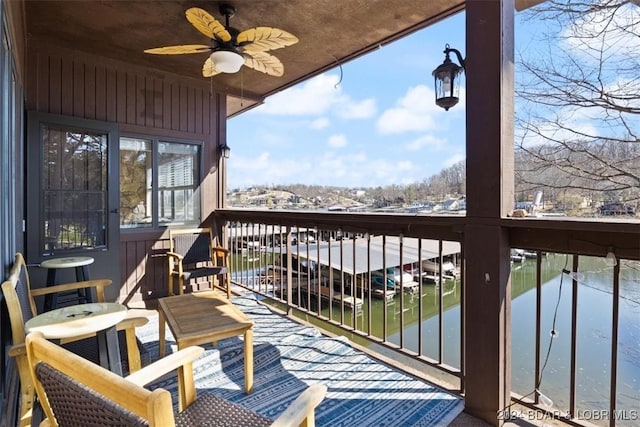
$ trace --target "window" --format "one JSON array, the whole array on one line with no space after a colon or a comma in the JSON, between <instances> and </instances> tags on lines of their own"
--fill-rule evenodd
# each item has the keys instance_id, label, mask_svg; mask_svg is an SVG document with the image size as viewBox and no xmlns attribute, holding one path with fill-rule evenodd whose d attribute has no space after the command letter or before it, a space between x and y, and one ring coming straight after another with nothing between
<instances>
[{"instance_id":1,"label":"window","mask_svg":"<svg viewBox=\"0 0 640 427\"><path fill-rule=\"evenodd\" d=\"M196 225L200 223L200 198L199 194L200 158L201 145L197 144L164 141L148 138L121 137L120 142L120 220L121 228L138 228L189 224Z\"/></svg>"},{"instance_id":2,"label":"window","mask_svg":"<svg viewBox=\"0 0 640 427\"><path fill-rule=\"evenodd\" d=\"M42 203L44 227L43 253L51 253L55 250L100 249L106 247L107 216L106 212L107 196L107 133L73 129L54 125L42 124L41 131L43 148L42 183L43 199Z\"/></svg>"}]
</instances>

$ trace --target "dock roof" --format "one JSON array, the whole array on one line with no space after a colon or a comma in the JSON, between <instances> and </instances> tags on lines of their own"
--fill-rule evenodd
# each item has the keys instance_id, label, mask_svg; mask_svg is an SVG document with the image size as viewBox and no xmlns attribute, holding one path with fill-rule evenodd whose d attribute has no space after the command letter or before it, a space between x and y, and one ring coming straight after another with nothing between
<instances>
[{"instance_id":1,"label":"dock roof","mask_svg":"<svg viewBox=\"0 0 640 427\"><path fill-rule=\"evenodd\" d=\"M292 246L292 254L301 259L308 259L324 266L330 266L335 269L340 269L349 274L359 274L383 269L435 259L439 257L440 241L442 245L442 256L460 253L461 247L459 242L412 238L399 238L379 236L374 236L369 239L365 238L347 239L336 241L296 245Z\"/></svg>"}]
</instances>

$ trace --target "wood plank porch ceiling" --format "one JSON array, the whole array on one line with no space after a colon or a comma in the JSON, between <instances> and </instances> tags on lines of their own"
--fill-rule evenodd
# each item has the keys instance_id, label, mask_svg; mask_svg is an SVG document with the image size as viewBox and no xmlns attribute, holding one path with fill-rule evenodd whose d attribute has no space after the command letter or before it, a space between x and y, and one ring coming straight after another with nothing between
<instances>
[{"instance_id":1,"label":"wood plank porch ceiling","mask_svg":"<svg viewBox=\"0 0 640 427\"><path fill-rule=\"evenodd\" d=\"M45 42L52 45L122 61L191 79L201 80L216 92L229 94L227 116L232 116L259 103L268 96L409 34L458 12L464 8L464 0L306 0L232 0L224 2L233 5L237 10L229 25L240 30L257 26L267 26L281 28L297 36L300 43L273 52L284 64L285 72L283 77L272 77L245 67L237 74L219 74L210 80L202 77L201 70L206 54L159 56L142 53L144 49L179 44L207 44L208 40L186 21L184 13L187 8L195 6L206 9L224 25L224 19L218 12L220 1L146 0L125 1L121 0L27 0L25 4L28 43ZM442 58L434 58L436 66ZM242 94L243 106L239 105Z\"/></svg>"}]
</instances>

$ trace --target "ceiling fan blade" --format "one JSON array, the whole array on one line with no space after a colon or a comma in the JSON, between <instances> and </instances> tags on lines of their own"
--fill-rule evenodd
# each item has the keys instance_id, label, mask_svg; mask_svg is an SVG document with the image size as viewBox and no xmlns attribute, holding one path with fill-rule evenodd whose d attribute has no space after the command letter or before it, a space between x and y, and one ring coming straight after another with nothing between
<instances>
[{"instance_id":1,"label":"ceiling fan blade","mask_svg":"<svg viewBox=\"0 0 640 427\"><path fill-rule=\"evenodd\" d=\"M178 45L174 46L169 46L165 47L155 48L144 50L145 53L154 54L174 55L177 54L190 54L207 52L211 50L211 47L206 45Z\"/></svg>"},{"instance_id":2,"label":"ceiling fan blade","mask_svg":"<svg viewBox=\"0 0 640 427\"><path fill-rule=\"evenodd\" d=\"M206 11L197 7L193 7L186 10L185 14L188 21L199 31L210 39L215 39L227 42L231 40L231 36L224 26Z\"/></svg>"},{"instance_id":3,"label":"ceiling fan blade","mask_svg":"<svg viewBox=\"0 0 640 427\"><path fill-rule=\"evenodd\" d=\"M241 45L243 52L250 53L259 52L263 52L289 46L297 43L299 38L285 31L278 28L266 27L256 27L245 30L238 34L237 39L238 44Z\"/></svg>"},{"instance_id":4,"label":"ceiling fan blade","mask_svg":"<svg viewBox=\"0 0 640 427\"><path fill-rule=\"evenodd\" d=\"M211 77L221 73L214 65L214 64L210 57L208 58L207 58L203 65L202 71L203 77Z\"/></svg>"},{"instance_id":5,"label":"ceiling fan blade","mask_svg":"<svg viewBox=\"0 0 640 427\"><path fill-rule=\"evenodd\" d=\"M263 52L252 52L252 53L245 55L245 65L255 70L274 76L279 77L284 74L284 67L280 60L273 55Z\"/></svg>"}]
</instances>

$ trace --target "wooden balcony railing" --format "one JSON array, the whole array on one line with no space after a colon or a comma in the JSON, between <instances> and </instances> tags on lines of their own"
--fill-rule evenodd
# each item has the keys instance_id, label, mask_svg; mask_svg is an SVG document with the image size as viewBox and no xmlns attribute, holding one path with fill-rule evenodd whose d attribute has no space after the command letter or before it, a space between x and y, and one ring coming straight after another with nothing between
<instances>
[{"instance_id":1,"label":"wooden balcony railing","mask_svg":"<svg viewBox=\"0 0 640 427\"><path fill-rule=\"evenodd\" d=\"M285 311L344 335L375 352L407 357L410 365L435 368L451 379L454 389L464 392L464 363L475 356L465 353L464 334L474 334L474 325L465 325L464 306L475 301L465 301L464 262L464 230L473 218L405 215L231 210L217 211L215 221L232 251L231 262L233 282L272 300ZM631 365L623 361L627 346L638 346L639 335L633 335L631 317L640 315L640 224L633 221L603 222L591 220L502 219L496 222L509 230L510 244L519 251L513 253L511 333L512 405L523 405L518 413L510 405L498 416L531 419L550 416L574 425L635 425L640 418L640 402L628 397L640 394L640 377L624 380L622 376L640 376L640 352L635 351ZM596 349L606 368L594 376L585 371ZM586 337L595 323L605 337L595 341ZM596 392L585 390L584 384L601 384ZM612 250L616 256L615 265L603 256ZM598 307L585 307L585 301L596 298Z\"/></svg>"}]
</instances>

